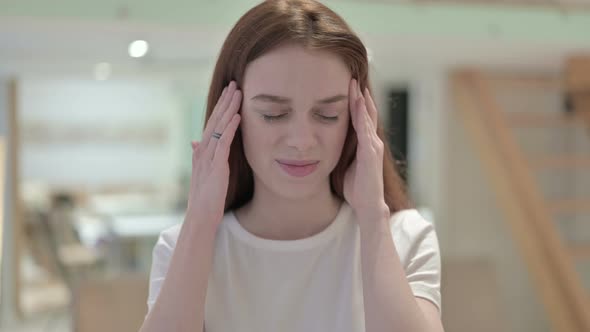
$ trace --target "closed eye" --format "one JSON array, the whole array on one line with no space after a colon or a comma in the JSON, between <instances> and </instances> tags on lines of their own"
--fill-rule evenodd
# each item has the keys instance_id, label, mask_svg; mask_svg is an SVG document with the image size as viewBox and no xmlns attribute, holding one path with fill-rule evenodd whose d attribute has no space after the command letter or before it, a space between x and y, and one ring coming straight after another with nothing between
<instances>
[{"instance_id":1,"label":"closed eye","mask_svg":"<svg viewBox=\"0 0 590 332\"><path fill-rule=\"evenodd\" d=\"M319 116L322 120L331 121L336 121L338 118L338 116L327 116L319 114L316 115Z\"/></svg>"},{"instance_id":2,"label":"closed eye","mask_svg":"<svg viewBox=\"0 0 590 332\"><path fill-rule=\"evenodd\" d=\"M287 113L281 113L283 114L275 115L271 115L261 114L261 115L265 121L269 122L273 122L284 118L289 114ZM339 117L337 116L327 116L320 113L314 113L320 120L329 122L333 122L337 121Z\"/></svg>"},{"instance_id":3,"label":"closed eye","mask_svg":"<svg viewBox=\"0 0 590 332\"><path fill-rule=\"evenodd\" d=\"M272 115L266 115L262 114L263 119L266 121L271 122L279 119L284 117L287 113L283 113L283 114L271 116Z\"/></svg>"}]
</instances>

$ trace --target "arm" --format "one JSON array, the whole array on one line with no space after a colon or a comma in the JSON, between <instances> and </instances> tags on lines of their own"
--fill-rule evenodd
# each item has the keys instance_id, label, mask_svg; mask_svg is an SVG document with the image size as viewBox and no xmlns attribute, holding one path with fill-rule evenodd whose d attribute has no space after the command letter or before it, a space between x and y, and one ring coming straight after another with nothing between
<instances>
[{"instance_id":1,"label":"arm","mask_svg":"<svg viewBox=\"0 0 590 332\"><path fill-rule=\"evenodd\" d=\"M379 135L378 126L378 111L369 91L366 87L363 94L357 81L353 77L349 87L349 106L352 123L357 135L358 142L355 159L347 171L344 181L344 198L353 206L360 231L361 263L366 332L382 332L395 330L402 332L443 332L438 310L433 305L415 297L409 282L417 283L423 276L424 258L431 263L438 258L438 250L430 254L418 251L422 256L414 259L414 266L409 266L407 275L394 242L389 222L390 212L385 200L383 172L385 145ZM412 232L408 233L414 245L423 243L421 238ZM434 277L440 274L435 268Z\"/></svg>"},{"instance_id":2,"label":"arm","mask_svg":"<svg viewBox=\"0 0 590 332\"><path fill-rule=\"evenodd\" d=\"M212 266L215 238L218 226L223 218L229 180L229 166L228 161L231 144L241 119L238 113L241 103L241 93L233 80L223 91L207 122L202 142L193 144L193 163L186 219L182 226L168 267L164 268L169 255L163 257L155 256L156 271L167 270L165 276L151 276L156 278L165 277L161 290L157 290L156 301L147 316L140 331L145 332L176 331L180 332L187 331L204 330L204 313L208 280Z\"/></svg>"},{"instance_id":3,"label":"arm","mask_svg":"<svg viewBox=\"0 0 590 332\"><path fill-rule=\"evenodd\" d=\"M156 301L147 316L141 328L140 332L159 331L194 331L196 326L204 326L204 309L208 278L211 270L215 235L215 227L209 226L217 224L212 222L200 222L187 213L187 220L183 223L177 243L170 262L169 270Z\"/></svg>"},{"instance_id":4,"label":"arm","mask_svg":"<svg viewBox=\"0 0 590 332\"><path fill-rule=\"evenodd\" d=\"M388 217L383 217L362 224L360 229L362 278L364 299L366 330L370 332L392 331L394 326L396 331L405 332L444 332L439 313L435 305L427 300L415 297L410 287L403 267L393 241Z\"/></svg>"}]
</instances>

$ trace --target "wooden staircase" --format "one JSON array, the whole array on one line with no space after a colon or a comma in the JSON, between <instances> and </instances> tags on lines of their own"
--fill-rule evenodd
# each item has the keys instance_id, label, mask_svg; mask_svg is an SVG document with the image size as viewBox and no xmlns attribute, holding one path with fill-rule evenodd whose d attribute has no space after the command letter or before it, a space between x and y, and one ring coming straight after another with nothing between
<instances>
[{"instance_id":1,"label":"wooden staircase","mask_svg":"<svg viewBox=\"0 0 590 332\"><path fill-rule=\"evenodd\" d=\"M568 133L590 129L590 108L586 114L579 109L588 106L585 93L583 102L579 99L582 94L577 90L573 102L575 111L561 111L559 104L550 112L539 112L536 108L529 110L518 106L518 102L502 103L502 96L521 98L536 93L542 96L563 96L568 86L561 77L537 77L493 74L472 70L464 70L453 73L451 80L453 99L489 175L491 184L505 213L507 222L517 246L524 258L537 291L546 311L553 331L566 332L590 332L590 280L584 280L579 269L584 261L590 261L590 232L584 242L574 241L560 230L565 216L587 224L586 229L590 230L590 186L584 196L553 197L546 194L540 179L546 178L555 179L558 174L585 174L590 178L590 149L582 151L561 151L548 153L543 143L536 143L538 152L530 153L519 138L523 131L534 129L538 132L555 130ZM590 69L587 75L590 92ZM586 139L590 144L590 134Z\"/></svg>"}]
</instances>

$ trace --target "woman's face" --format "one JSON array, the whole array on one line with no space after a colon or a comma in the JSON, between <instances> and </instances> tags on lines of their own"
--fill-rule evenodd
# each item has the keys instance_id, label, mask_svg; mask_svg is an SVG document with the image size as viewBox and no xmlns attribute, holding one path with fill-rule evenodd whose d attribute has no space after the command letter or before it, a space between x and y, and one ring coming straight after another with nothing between
<instances>
[{"instance_id":1,"label":"woman's face","mask_svg":"<svg viewBox=\"0 0 590 332\"><path fill-rule=\"evenodd\" d=\"M256 187L263 185L276 194L290 198L305 197L329 186L329 175L338 163L347 132L349 120L348 91L351 75L343 61L333 54L323 51L310 51L299 45L290 44L274 49L247 65L242 89L243 95L241 126L245 155L254 173Z\"/></svg>"}]
</instances>

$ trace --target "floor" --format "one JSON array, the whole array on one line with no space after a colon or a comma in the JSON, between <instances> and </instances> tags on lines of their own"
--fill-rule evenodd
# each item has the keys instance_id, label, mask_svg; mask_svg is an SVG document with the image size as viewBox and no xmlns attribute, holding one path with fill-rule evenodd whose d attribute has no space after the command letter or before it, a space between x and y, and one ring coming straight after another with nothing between
<instances>
[{"instance_id":1,"label":"floor","mask_svg":"<svg viewBox=\"0 0 590 332\"><path fill-rule=\"evenodd\" d=\"M27 319L21 322L7 323L0 327L0 332L68 332L72 331L71 322L71 315L65 311L56 312L43 314L36 317Z\"/></svg>"}]
</instances>

